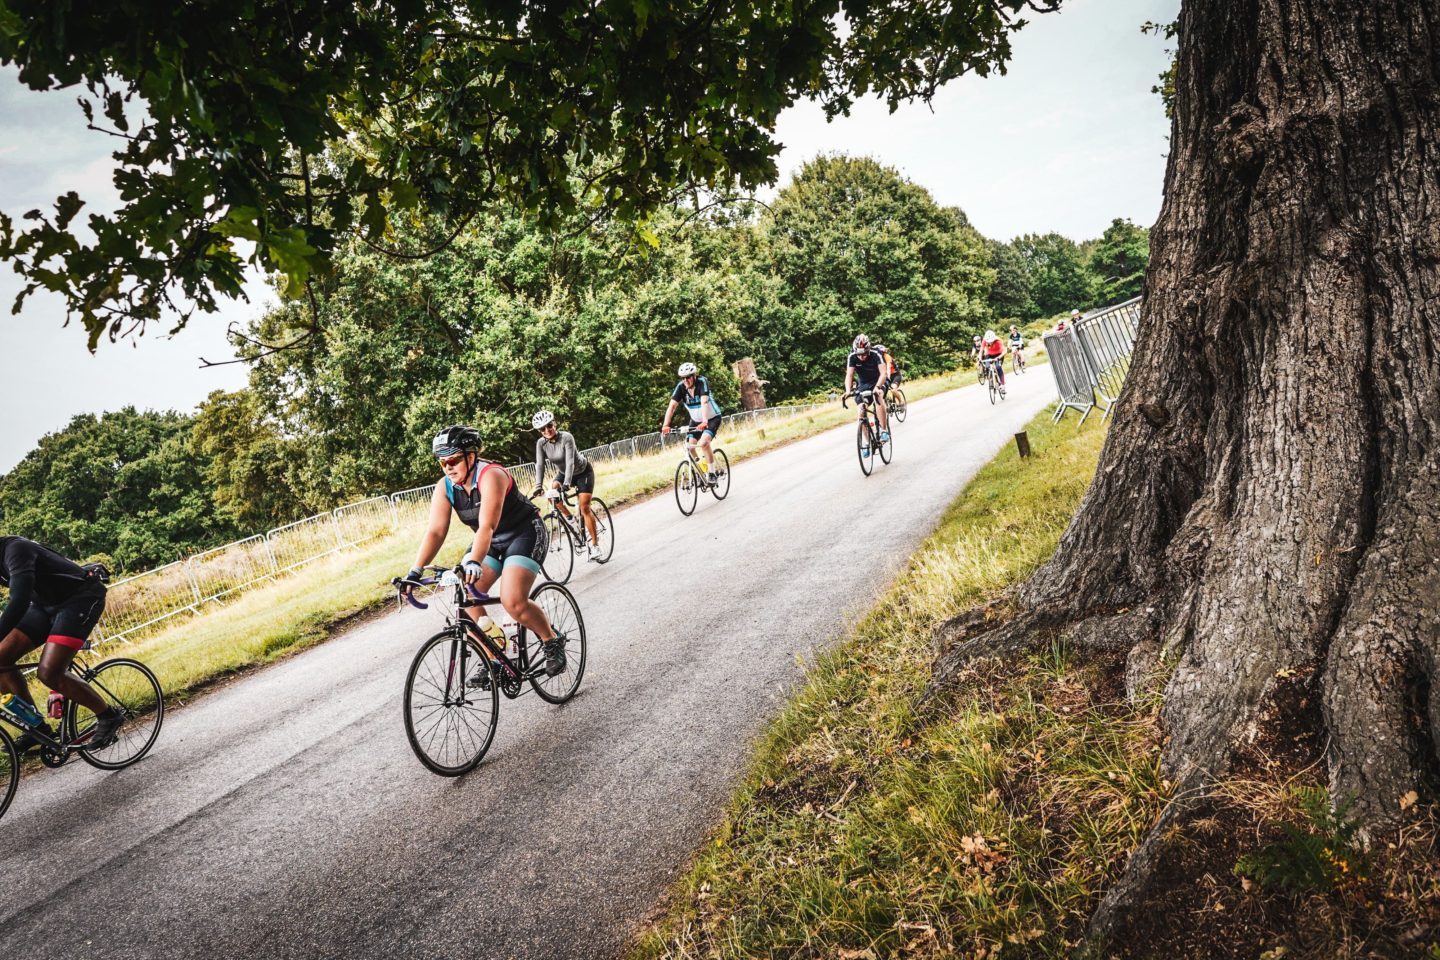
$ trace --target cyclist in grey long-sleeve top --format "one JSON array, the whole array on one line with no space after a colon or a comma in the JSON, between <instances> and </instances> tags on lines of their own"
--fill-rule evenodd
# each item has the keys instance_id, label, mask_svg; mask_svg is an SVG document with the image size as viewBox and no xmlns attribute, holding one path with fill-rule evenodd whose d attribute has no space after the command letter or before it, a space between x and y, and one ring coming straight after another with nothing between
<instances>
[{"instance_id":1,"label":"cyclist in grey long-sleeve top","mask_svg":"<svg viewBox=\"0 0 1440 960\"><path fill-rule=\"evenodd\" d=\"M600 557L596 519L591 507L595 478L593 467L579 451L572 434L559 430L550 411L541 409L532 418L532 426L541 433L536 445L535 469L536 485L533 495L538 495L543 489L546 462L560 466L551 488L562 492L565 486L574 485L577 489L579 509L589 538L588 558L594 560ZM568 517L570 515L562 496L556 500L556 507Z\"/></svg>"}]
</instances>

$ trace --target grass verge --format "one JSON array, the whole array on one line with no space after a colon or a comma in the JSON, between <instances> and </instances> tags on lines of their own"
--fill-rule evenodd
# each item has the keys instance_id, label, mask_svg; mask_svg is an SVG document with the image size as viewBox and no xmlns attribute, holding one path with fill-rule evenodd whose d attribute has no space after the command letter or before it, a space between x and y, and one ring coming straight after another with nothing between
<instances>
[{"instance_id":1,"label":"grass verge","mask_svg":"<svg viewBox=\"0 0 1440 960\"><path fill-rule=\"evenodd\" d=\"M1021 663L977 663L953 702L926 714L915 707L930 674L933 626L986 600L1049 556L1092 476L1103 434L1100 424L1053 426L1044 413L1028 426L1036 456L1023 462L1008 450L977 474L883 600L809 670L805 684L763 735L751 766L720 828L673 890L664 915L635 942L631 957L818 957L1062 955L1077 941L1096 896L1160 809L1167 793L1158 768L1155 711L1131 709L1109 677L1082 666L1059 647Z\"/></svg>"},{"instance_id":2,"label":"grass verge","mask_svg":"<svg viewBox=\"0 0 1440 960\"><path fill-rule=\"evenodd\" d=\"M203 606L198 616L181 615L154 633L133 642L102 646L96 654L138 657L155 671L169 697L178 698L209 683L325 640L339 626L392 600L387 581L411 563L420 532L407 527L366 545L321 558L269 583L250 588L223 604ZM613 506L627 503L670 484L680 452L671 450L627 460L597 464L597 488ZM786 422L721 435L720 443L733 462L841 424L855 416L836 404L834 409L801 414ZM972 382L973 372L957 371L906 383L907 397L913 402ZM455 523L443 557L456 553L468 532ZM31 684L38 703L43 703L47 692L32 676Z\"/></svg>"}]
</instances>

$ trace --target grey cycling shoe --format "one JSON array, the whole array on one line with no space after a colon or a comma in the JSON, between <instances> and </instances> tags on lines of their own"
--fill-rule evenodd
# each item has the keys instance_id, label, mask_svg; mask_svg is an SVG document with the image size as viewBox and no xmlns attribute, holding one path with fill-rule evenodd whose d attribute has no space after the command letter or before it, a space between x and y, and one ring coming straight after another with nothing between
<instances>
[{"instance_id":1,"label":"grey cycling shoe","mask_svg":"<svg viewBox=\"0 0 1440 960\"><path fill-rule=\"evenodd\" d=\"M470 688L486 691L490 690L492 681L491 672L488 662L482 662L480 666L473 672L466 682L466 686Z\"/></svg>"},{"instance_id":2,"label":"grey cycling shoe","mask_svg":"<svg viewBox=\"0 0 1440 960\"><path fill-rule=\"evenodd\" d=\"M34 733L26 731L13 739L17 756L22 756L32 749L42 745L42 741ZM47 723L44 733L54 738L55 732Z\"/></svg>"},{"instance_id":3,"label":"grey cycling shoe","mask_svg":"<svg viewBox=\"0 0 1440 960\"><path fill-rule=\"evenodd\" d=\"M566 638L558 633L553 639L542 643L542 647L545 659L545 671L548 676L555 676L564 672L567 665L567 660L565 648Z\"/></svg>"}]
</instances>

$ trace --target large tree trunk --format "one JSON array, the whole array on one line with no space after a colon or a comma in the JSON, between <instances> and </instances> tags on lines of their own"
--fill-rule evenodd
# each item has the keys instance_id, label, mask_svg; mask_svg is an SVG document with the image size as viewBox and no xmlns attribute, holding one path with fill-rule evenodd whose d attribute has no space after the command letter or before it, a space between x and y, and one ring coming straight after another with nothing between
<instances>
[{"instance_id":1,"label":"large tree trunk","mask_svg":"<svg viewBox=\"0 0 1440 960\"><path fill-rule=\"evenodd\" d=\"M1162 213L1154 230L1142 328L1130 374L1094 482L1053 559L1020 590L1023 623L953 646L936 668L942 680L965 658L996 646L1018 647L1040 627L1059 627L1081 644L1130 650L1131 661L1161 655L1176 667L1165 688L1166 766L1192 795L1225 770L1237 745L1254 736L1279 677L1312 674L1321 692L1333 797L1377 830L1392 824L1409 789L1434 795L1440 717L1440 317L1440 5L1432 0L1186 0L1182 9L1176 110ZM1160 851L1148 840L1101 914L1102 926L1142 886Z\"/></svg>"}]
</instances>

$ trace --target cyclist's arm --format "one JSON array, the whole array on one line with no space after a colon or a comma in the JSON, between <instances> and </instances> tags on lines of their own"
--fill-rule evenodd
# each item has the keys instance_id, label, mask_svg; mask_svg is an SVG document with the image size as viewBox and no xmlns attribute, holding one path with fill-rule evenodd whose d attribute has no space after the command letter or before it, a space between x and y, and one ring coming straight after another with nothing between
<instances>
[{"instance_id":1,"label":"cyclist's arm","mask_svg":"<svg viewBox=\"0 0 1440 960\"><path fill-rule=\"evenodd\" d=\"M844 394L847 396L851 394L854 386L855 371L853 366L847 364Z\"/></svg>"},{"instance_id":2,"label":"cyclist's arm","mask_svg":"<svg viewBox=\"0 0 1440 960\"><path fill-rule=\"evenodd\" d=\"M0 640L6 638L28 611L33 601L35 576L35 553L22 542L12 541L5 555L5 566L9 580L9 601L0 617Z\"/></svg>"},{"instance_id":3,"label":"cyclist's arm","mask_svg":"<svg viewBox=\"0 0 1440 960\"><path fill-rule=\"evenodd\" d=\"M489 551L494 532L501 515L507 488L508 477L503 470L488 471L480 480L480 490L481 504L476 533L468 557L475 562L482 562Z\"/></svg>"},{"instance_id":4,"label":"cyclist's arm","mask_svg":"<svg viewBox=\"0 0 1440 960\"><path fill-rule=\"evenodd\" d=\"M662 424L662 431L670 426L671 420L679 403L672 397L667 408Z\"/></svg>"},{"instance_id":5,"label":"cyclist's arm","mask_svg":"<svg viewBox=\"0 0 1440 960\"><path fill-rule=\"evenodd\" d=\"M427 526L422 538L413 567L421 569L433 560L443 544L449 529L451 509L450 503L445 493L445 485L443 480L438 482L432 495L432 501L427 522Z\"/></svg>"},{"instance_id":6,"label":"cyclist's arm","mask_svg":"<svg viewBox=\"0 0 1440 960\"><path fill-rule=\"evenodd\" d=\"M545 442L543 438L537 439L534 470L535 486L537 490L543 487L545 471L545 466L547 459L544 450Z\"/></svg>"},{"instance_id":7,"label":"cyclist's arm","mask_svg":"<svg viewBox=\"0 0 1440 960\"><path fill-rule=\"evenodd\" d=\"M573 482L575 470L575 463L577 450L573 435L563 431L557 431L564 454L563 479L561 485L562 489Z\"/></svg>"}]
</instances>

